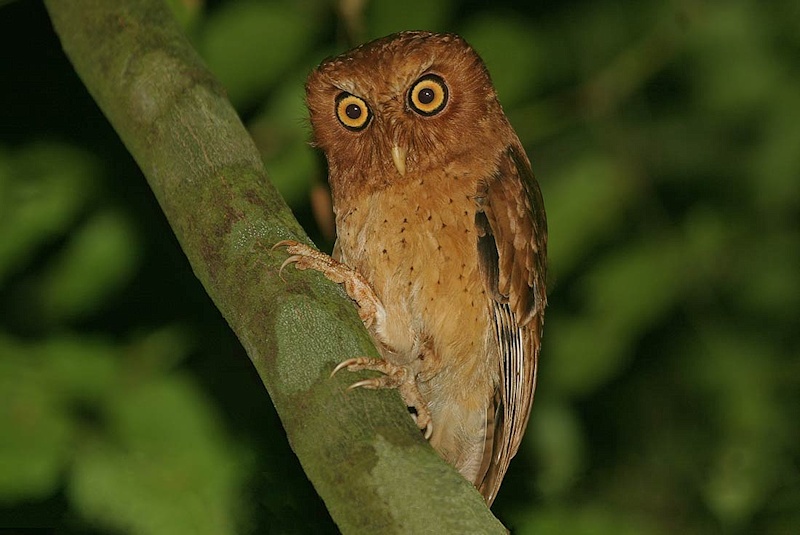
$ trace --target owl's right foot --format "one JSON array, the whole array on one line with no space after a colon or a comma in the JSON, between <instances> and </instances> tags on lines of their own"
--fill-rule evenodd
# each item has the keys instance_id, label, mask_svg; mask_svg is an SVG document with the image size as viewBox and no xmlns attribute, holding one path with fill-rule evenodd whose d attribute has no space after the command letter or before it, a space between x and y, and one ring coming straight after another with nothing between
<instances>
[{"instance_id":1,"label":"owl's right foot","mask_svg":"<svg viewBox=\"0 0 800 535\"><path fill-rule=\"evenodd\" d=\"M384 388L397 389L407 407L413 408L415 412L413 416L416 424L420 430L424 431L424 435L427 440L431 437L433 430L431 415L426 402L420 392L414 375L406 368L395 365L385 360L361 357L346 360L337 365L331 373L331 377L344 368L352 372L363 370L377 371L384 375L355 382L348 389L362 388L375 389Z\"/></svg>"},{"instance_id":2,"label":"owl's right foot","mask_svg":"<svg viewBox=\"0 0 800 535\"><path fill-rule=\"evenodd\" d=\"M290 256L283 263L280 268L280 272L289 264L294 263L298 270L312 269L318 271L331 281L338 284L342 284L348 296L357 304L359 316L366 327L369 328L375 323L382 326L385 315L384 307L364 277L357 271L325 254L311 247L293 240L285 240L275 244L272 248L285 247Z\"/></svg>"}]
</instances>

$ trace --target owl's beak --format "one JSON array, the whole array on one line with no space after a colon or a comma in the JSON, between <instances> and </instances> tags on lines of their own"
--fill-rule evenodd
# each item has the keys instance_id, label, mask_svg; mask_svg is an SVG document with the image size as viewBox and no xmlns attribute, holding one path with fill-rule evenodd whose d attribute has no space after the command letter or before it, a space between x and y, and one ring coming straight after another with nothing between
<instances>
[{"instance_id":1,"label":"owl's beak","mask_svg":"<svg viewBox=\"0 0 800 535\"><path fill-rule=\"evenodd\" d=\"M398 145L393 145L391 150L392 158L394 164L401 176L406 174L406 161L407 149Z\"/></svg>"}]
</instances>

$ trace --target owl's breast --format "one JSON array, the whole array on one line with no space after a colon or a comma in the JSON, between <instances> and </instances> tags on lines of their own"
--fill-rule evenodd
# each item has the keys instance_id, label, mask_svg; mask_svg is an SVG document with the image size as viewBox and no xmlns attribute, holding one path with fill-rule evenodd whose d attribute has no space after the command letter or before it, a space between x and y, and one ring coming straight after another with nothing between
<instances>
[{"instance_id":1,"label":"owl's breast","mask_svg":"<svg viewBox=\"0 0 800 535\"><path fill-rule=\"evenodd\" d=\"M349 205L337 207L337 247L340 260L362 273L386 308L386 332L381 335L397 353L384 357L406 364L425 354L429 361L423 366L475 377L475 381L486 382L488 371L472 369L486 364L487 342L491 340L488 301L478 269L477 240L475 225L475 182L463 177L446 176L418 179L386 188Z\"/></svg>"}]
</instances>

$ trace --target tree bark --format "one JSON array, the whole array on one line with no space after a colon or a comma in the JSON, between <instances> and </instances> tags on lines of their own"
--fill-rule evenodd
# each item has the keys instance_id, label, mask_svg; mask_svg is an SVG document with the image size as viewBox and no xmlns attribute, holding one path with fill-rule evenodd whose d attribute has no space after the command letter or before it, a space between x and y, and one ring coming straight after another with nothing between
<instances>
[{"instance_id":1,"label":"tree bark","mask_svg":"<svg viewBox=\"0 0 800 535\"><path fill-rule=\"evenodd\" d=\"M280 278L278 269L286 254L269 248L281 239L309 240L267 178L259 153L222 89L188 42L161 0L46 0L46 5L63 47L82 80L143 171L195 273L240 340L261 377L280 416L291 445L342 533L502 533L506 530L488 510L478 492L425 443L395 391L344 391L356 377L344 372L329 380L333 364L353 356L377 354L352 305L340 289L315 272L300 272L288 267Z\"/></svg>"}]
</instances>

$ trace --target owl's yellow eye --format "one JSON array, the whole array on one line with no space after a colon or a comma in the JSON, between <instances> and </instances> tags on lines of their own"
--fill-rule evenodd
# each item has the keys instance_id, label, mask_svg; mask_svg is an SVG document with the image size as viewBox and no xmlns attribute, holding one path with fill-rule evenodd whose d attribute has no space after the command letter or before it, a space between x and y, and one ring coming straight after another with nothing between
<instances>
[{"instance_id":1,"label":"owl's yellow eye","mask_svg":"<svg viewBox=\"0 0 800 535\"><path fill-rule=\"evenodd\" d=\"M344 127L350 130L355 131L361 130L367 126L372 116L371 111L364 100L349 93L343 92L336 98L336 113L338 119Z\"/></svg>"},{"instance_id":2,"label":"owl's yellow eye","mask_svg":"<svg viewBox=\"0 0 800 535\"><path fill-rule=\"evenodd\" d=\"M419 79L412 87L408 96L408 102L410 107L419 114L426 116L431 116L440 112L446 106L448 99L448 89L443 79L436 75L428 74Z\"/></svg>"}]
</instances>

